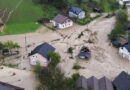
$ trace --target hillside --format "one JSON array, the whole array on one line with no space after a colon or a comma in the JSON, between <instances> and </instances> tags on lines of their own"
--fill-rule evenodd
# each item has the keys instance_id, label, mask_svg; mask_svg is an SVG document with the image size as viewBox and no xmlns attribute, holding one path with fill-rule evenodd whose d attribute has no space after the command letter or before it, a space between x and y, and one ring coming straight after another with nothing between
<instances>
[{"instance_id":1,"label":"hillside","mask_svg":"<svg viewBox=\"0 0 130 90\"><path fill-rule=\"evenodd\" d=\"M8 11L9 13L9 11L14 9L14 12L12 13L10 18L8 22L7 23L6 28L3 33L0 34L16 34L20 33L31 32L33 31L41 25L35 24L35 22L36 20L42 17L43 17L43 11L41 7L39 6L34 5L32 1L33 0L21 0L21 2L19 5L20 0L12 0L12 2L9 1L11 0L0 0L0 9L5 9L6 7Z\"/></svg>"}]
</instances>

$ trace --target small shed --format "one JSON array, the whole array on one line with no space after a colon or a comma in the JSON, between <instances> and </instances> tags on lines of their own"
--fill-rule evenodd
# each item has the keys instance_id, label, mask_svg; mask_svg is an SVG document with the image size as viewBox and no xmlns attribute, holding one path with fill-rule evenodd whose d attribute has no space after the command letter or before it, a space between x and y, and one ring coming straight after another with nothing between
<instances>
[{"instance_id":1,"label":"small shed","mask_svg":"<svg viewBox=\"0 0 130 90\"><path fill-rule=\"evenodd\" d=\"M42 18L39 20L37 21L42 24L45 23L49 23L50 21L50 19L46 18Z\"/></svg>"},{"instance_id":2,"label":"small shed","mask_svg":"<svg viewBox=\"0 0 130 90\"><path fill-rule=\"evenodd\" d=\"M112 45L117 48L118 48L122 45L117 41L111 41Z\"/></svg>"},{"instance_id":3,"label":"small shed","mask_svg":"<svg viewBox=\"0 0 130 90\"><path fill-rule=\"evenodd\" d=\"M82 59L87 59L91 58L91 53L89 49L87 47L83 46L81 49L79 54L78 55L79 58Z\"/></svg>"}]
</instances>

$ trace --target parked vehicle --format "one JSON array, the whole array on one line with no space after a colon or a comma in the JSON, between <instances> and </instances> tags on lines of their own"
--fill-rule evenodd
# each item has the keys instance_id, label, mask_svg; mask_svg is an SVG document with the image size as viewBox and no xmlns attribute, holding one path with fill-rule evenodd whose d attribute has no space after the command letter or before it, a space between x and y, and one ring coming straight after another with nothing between
<instances>
[{"instance_id":1,"label":"parked vehicle","mask_svg":"<svg viewBox=\"0 0 130 90\"><path fill-rule=\"evenodd\" d=\"M112 45L117 48L121 47L121 44L117 41L111 41Z\"/></svg>"}]
</instances>

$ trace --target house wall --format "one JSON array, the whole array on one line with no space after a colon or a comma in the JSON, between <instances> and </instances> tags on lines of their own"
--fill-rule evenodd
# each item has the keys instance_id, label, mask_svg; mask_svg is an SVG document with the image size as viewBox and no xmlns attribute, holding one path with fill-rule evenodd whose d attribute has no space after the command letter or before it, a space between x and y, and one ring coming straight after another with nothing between
<instances>
[{"instance_id":1,"label":"house wall","mask_svg":"<svg viewBox=\"0 0 130 90\"><path fill-rule=\"evenodd\" d=\"M69 17L78 17L78 19L82 19L85 18L85 11L80 12L79 15L77 15L74 13L69 11Z\"/></svg>"},{"instance_id":2,"label":"house wall","mask_svg":"<svg viewBox=\"0 0 130 90\"><path fill-rule=\"evenodd\" d=\"M59 29L63 29L68 27L73 26L73 21L68 19L69 20L65 20L67 21L62 24L58 23L57 23L53 21L53 25L58 27Z\"/></svg>"},{"instance_id":3,"label":"house wall","mask_svg":"<svg viewBox=\"0 0 130 90\"><path fill-rule=\"evenodd\" d=\"M74 14L74 13L69 11L69 17L78 17L78 15Z\"/></svg>"},{"instance_id":4,"label":"house wall","mask_svg":"<svg viewBox=\"0 0 130 90\"><path fill-rule=\"evenodd\" d=\"M38 65L36 64L40 63L40 66L45 67L47 67L49 62L48 61L48 60L41 55L37 53L33 55L32 55L28 58L30 58L30 64L33 65Z\"/></svg>"},{"instance_id":5,"label":"house wall","mask_svg":"<svg viewBox=\"0 0 130 90\"><path fill-rule=\"evenodd\" d=\"M120 57L121 55L122 57L127 59L130 60L130 54L126 48L124 47L120 47L119 50Z\"/></svg>"},{"instance_id":6,"label":"house wall","mask_svg":"<svg viewBox=\"0 0 130 90\"><path fill-rule=\"evenodd\" d=\"M124 5L124 2L129 2L125 4L127 5L125 6L130 6L130 0L118 0L118 1L120 5Z\"/></svg>"},{"instance_id":7,"label":"house wall","mask_svg":"<svg viewBox=\"0 0 130 90\"><path fill-rule=\"evenodd\" d=\"M85 11L83 11L79 13L78 18L81 19L85 18Z\"/></svg>"}]
</instances>

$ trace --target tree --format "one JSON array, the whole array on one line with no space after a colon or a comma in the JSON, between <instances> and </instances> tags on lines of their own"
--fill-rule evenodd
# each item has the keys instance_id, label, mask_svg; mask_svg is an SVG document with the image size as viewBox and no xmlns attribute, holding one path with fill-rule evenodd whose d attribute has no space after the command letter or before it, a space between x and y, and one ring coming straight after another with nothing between
<instances>
[{"instance_id":1,"label":"tree","mask_svg":"<svg viewBox=\"0 0 130 90\"><path fill-rule=\"evenodd\" d=\"M2 42L0 42L0 50L3 50L4 46Z\"/></svg>"},{"instance_id":2,"label":"tree","mask_svg":"<svg viewBox=\"0 0 130 90\"><path fill-rule=\"evenodd\" d=\"M128 41L130 44L130 31L128 34Z\"/></svg>"},{"instance_id":3,"label":"tree","mask_svg":"<svg viewBox=\"0 0 130 90\"><path fill-rule=\"evenodd\" d=\"M56 66L60 61L61 58L59 54L54 52L50 52L49 51L48 56L50 60L50 65L49 66L53 68L56 67Z\"/></svg>"},{"instance_id":4,"label":"tree","mask_svg":"<svg viewBox=\"0 0 130 90\"><path fill-rule=\"evenodd\" d=\"M39 65L41 64L39 62L34 68L33 72L38 76L39 76L43 68Z\"/></svg>"},{"instance_id":5,"label":"tree","mask_svg":"<svg viewBox=\"0 0 130 90\"><path fill-rule=\"evenodd\" d=\"M66 0L53 0L53 5L57 8L62 9L66 7L67 7L67 3Z\"/></svg>"},{"instance_id":6,"label":"tree","mask_svg":"<svg viewBox=\"0 0 130 90\"><path fill-rule=\"evenodd\" d=\"M76 0L77 4L82 5L80 4L84 1L82 0Z\"/></svg>"},{"instance_id":7,"label":"tree","mask_svg":"<svg viewBox=\"0 0 130 90\"><path fill-rule=\"evenodd\" d=\"M118 39L123 37L124 34L125 36L125 31L126 27L125 29L127 22L128 24L128 16L127 12L123 10L119 10L117 14L116 15L116 23L114 28L110 34L108 35L110 40L118 40Z\"/></svg>"},{"instance_id":8,"label":"tree","mask_svg":"<svg viewBox=\"0 0 130 90\"><path fill-rule=\"evenodd\" d=\"M119 22L124 25L125 24L129 23L128 22L128 14L126 10L119 10L116 16L116 18L117 22L116 20L117 24Z\"/></svg>"}]
</instances>

